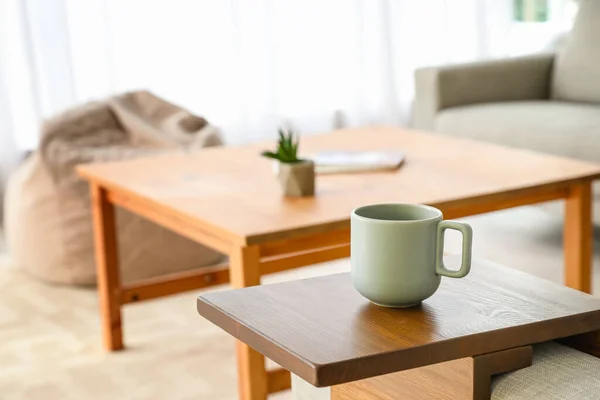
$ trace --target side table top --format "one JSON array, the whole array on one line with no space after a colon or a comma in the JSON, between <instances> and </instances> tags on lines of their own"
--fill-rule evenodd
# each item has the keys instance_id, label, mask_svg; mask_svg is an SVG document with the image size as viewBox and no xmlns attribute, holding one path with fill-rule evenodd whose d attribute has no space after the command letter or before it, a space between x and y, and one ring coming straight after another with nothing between
<instances>
[{"instance_id":1,"label":"side table top","mask_svg":"<svg viewBox=\"0 0 600 400\"><path fill-rule=\"evenodd\" d=\"M443 278L440 289L419 307L404 309L391 309L373 305L354 290L348 273L207 294L198 297L197 308L201 315L282 366L315 386L329 386L436 363L555 339L600 329L600 299L516 270L485 261L475 260L470 275L463 279Z\"/></svg>"}]
</instances>

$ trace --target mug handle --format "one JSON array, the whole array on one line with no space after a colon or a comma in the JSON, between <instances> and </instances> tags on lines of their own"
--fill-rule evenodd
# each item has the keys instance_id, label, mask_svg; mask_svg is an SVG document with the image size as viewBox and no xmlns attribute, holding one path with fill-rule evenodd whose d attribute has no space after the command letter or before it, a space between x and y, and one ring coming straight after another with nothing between
<instances>
[{"instance_id":1,"label":"mug handle","mask_svg":"<svg viewBox=\"0 0 600 400\"><path fill-rule=\"evenodd\" d=\"M436 267L436 274L443 276L454 278L464 278L469 272L471 267L472 245L472 227L466 223L448 220L444 220L439 222L437 229ZM446 229L453 229L462 233L462 260L460 269L456 270L457 271L447 269L443 262L444 240L444 234Z\"/></svg>"}]
</instances>

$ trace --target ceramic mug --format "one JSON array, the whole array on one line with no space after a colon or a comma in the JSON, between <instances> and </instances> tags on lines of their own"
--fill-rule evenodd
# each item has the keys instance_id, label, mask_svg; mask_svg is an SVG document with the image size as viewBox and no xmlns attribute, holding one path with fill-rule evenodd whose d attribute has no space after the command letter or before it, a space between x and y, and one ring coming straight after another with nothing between
<instances>
[{"instance_id":1,"label":"ceramic mug","mask_svg":"<svg viewBox=\"0 0 600 400\"><path fill-rule=\"evenodd\" d=\"M357 208L351 212L351 273L353 284L358 292L375 304L388 307L408 307L416 305L433 295L440 285L441 276L461 278L469 274L471 263L472 237L472 229L468 224L454 221L444 221L441 211L433 207L423 205L398 203L369 205ZM450 270L445 267L443 261L444 233L446 229L454 229L460 231L463 237L461 267L457 270Z\"/></svg>"}]
</instances>

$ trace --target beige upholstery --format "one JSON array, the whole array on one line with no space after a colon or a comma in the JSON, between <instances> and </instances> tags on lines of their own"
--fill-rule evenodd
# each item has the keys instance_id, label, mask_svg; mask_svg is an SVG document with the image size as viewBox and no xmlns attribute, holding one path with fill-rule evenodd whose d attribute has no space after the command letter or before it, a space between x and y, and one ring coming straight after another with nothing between
<instances>
[{"instance_id":1,"label":"beige upholstery","mask_svg":"<svg viewBox=\"0 0 600 400\"><path fill-rule=\"evenodd\" d=\"M549 95L549 86L554 56L550 54L534 55L503 60L480 62L450 66L424 68L416 71L415 76L416 83L415 104L413 124L417 129L430 130L434 128L437 114L443 109L467 105L491 102L547 99Z\"/></svg>"},{"instance_id":2,"label":"beige upholstery","mask_svg":"<svg viewBox=\"0 0 600 400\"><path fill-rule=\"evenodd\" d=\"M572 32L564 47L555 55L545 54L474 63L420 69L415 73L416 93L413 120L413 127L458 136L595 162L600 162L600 22L600 0L582 0L579 13ZM600 225L600 183L595 185L596 208L594 222ZM548 210L558 210L556 206Z\"/></svg>"},{"instance_id":3,"label":"beige upholstery","mask_svg":"<svg viewBox=\"0 0 600 400\"><path fill-rule=\"evenodd\" d=\"M600 1L594 0L580 0L580 9L574 27L564 48L558 52L554 69L552 85L552 97L557 100L600 103Z\"/></svg>"},{"instance_id":4,"label":"beige upholstery","mask_svg":"<svg viewBox=\"0 0 600 400\"><path fill-rule=\"evenodd\" d=\"M518 101L480 104L446 109L438 114L435 123L435 130L447 134L538 151L596 162L600 162L600 108L596 106L554 101Z\"/></svg>"},{"instance_id":5,"label":"beige upholstery","mask_svg":"<svg viewBox=\"0 0 600 400\"><path fill-rule=\"evenodd\" d=\"M492 400L530 400L534 399L547 400L600 400L600 359L554 342L548 342L534 346L533 362L532 366L512 372L495 376L492 381Z\"/></svg>"},{"instance_id":6,"label":"beige upholstery","mask_svg":"<svg viewBox=\"0 0 600 400\"><path fill-rule=\"evenodd\" d=\"M35 276L48 281L73 284L93 284L95 280L95 264L88 184L76 175L74 168L78 164L96 161L117 160L149 155L158 156L160 152L192 149L222 143L217 130L202 119L147 92L135 92L100 102L90 103L66 112L45 123L39 151L30 156L11 178L7 188L5 208L5 226L7 239L15 264ZM123 281L130 281L213 264L223 259L222 255L188 240L119 208L117 212L119 254ZM190 125L190 118L197 122Z\"/></svg>"}]
</instances>

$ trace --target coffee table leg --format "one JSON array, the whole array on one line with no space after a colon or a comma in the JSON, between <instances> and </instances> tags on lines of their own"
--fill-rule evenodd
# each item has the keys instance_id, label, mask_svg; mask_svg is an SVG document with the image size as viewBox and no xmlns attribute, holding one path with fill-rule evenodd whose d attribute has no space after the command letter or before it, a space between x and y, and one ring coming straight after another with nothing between
<instances>
[{"instance_id":1,"label":"coffee table leg","mask_svg":"<svg viewBox=\"0 0 600 400\"><path fill-rule=\"evenodd\" d=\"M591 292L592 254L593 237L592 220L591 182L583 182L571 186L570 193L565 202L565 210L564 239L563 243L565 256L565 284L572 288L589 293Z\"/></svg>"},{"instance_id":2,"label":"coffee table leg","mask_svg":"<svg viewBox=\"0 0 600 400\"><path fill-rule=\"evenodd\" d=\"M263 400L267 398L268 392L268 377L266 369L264 356L251 348L243 342L238 341L236 344L236 350L238 365L238 382L239 398L242 400ZM241 288L260 284L260 255L258 246L251 246L233 249L230 255L230 282L234 288Z\"/></svg>"},{"instance_id":3,"label":"coffee table leg","mask_svg":"<svg viewBox=\"0 0 600 400\"><path fill-rule=\"evenodd\" d=\"M119 297L120 282L116 233L114 205L108 201L106 190L94 184L91 184L91 198L95 244L97 276L97 291L98 289L104 349L111 351L123 349L120 302Z\"/></svg>"}]
</instances>

